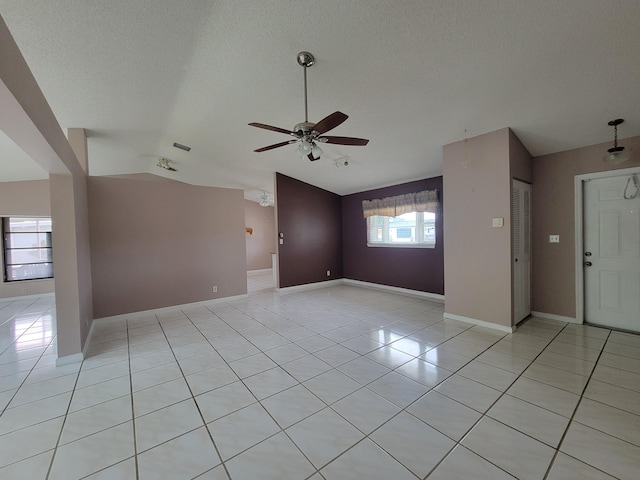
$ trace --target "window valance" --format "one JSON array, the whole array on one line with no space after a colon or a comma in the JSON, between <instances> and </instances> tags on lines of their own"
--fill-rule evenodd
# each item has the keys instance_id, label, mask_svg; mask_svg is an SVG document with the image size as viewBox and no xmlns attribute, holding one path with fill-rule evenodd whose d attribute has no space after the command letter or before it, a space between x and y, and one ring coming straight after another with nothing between
<instances>
[{"instance_id":1,"label":"window valance","mask_svg":"<svg viewBox=\"0 0 640 480\"><path fill-rule=\"evenodd\" d=\"M436 213L439 209L439 190L434 189L378 199L366 200L362 200L363 214L365 218L376 215L394 217L411 212L431 212Z\"/></svg>"}]
</instances>

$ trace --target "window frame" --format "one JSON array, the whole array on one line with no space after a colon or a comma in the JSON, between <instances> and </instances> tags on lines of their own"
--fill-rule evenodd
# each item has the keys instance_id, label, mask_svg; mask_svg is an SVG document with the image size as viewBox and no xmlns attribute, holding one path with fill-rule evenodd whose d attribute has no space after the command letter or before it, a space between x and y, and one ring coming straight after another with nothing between
<instances>
[{"instance_id":1,"label":"window frame","mask_svg":"<svg viewBox=\"0 0 640 480\"><path fill-rule=\"evenodd\" d=\"M390 228L389 224L391 219L396 217L377 215L371 215L366 218L366 243L367 247L378 248L435 248L437 243L437 234L434 241L427 243L424 239L424 229L427 222L425 220L425 214L430 213L434 214L433 223L433 228L436 229L437 221L437 212L407 212L416 214L416 223L415 227L416 237L422 240L414 242L391 242L389 239ZM381 218L383 219L382 235L383 241L379 242L371 242L371 220Z\"/></svg>"},{"instance_id":2,"label":"window frame","mask_svg":"<svg viewBox=\"0 0 640 480\"><path fill-rule=\"evenodd\" d=\"M0 218L2 238L3 283L13 283L54 279L53 261L52 230L41 230L38 222L33 230L21 231L11 231L11 221L19 219L47 220L51 223L51 217L41 216L4 216ZM9 268L17 265L32 266L43 265L46 264L51 264L51 274L44 276L34 274L25 278L12 278ZM46 252L50 260L28 262L8 263L8 259L11 257L10 252L21 250L33 250ZM40 245L36 246L11 246L9 239L9 235L24 234L32 234L43 235L46 239L45 246Z\"/></svg>"}]
</instances>

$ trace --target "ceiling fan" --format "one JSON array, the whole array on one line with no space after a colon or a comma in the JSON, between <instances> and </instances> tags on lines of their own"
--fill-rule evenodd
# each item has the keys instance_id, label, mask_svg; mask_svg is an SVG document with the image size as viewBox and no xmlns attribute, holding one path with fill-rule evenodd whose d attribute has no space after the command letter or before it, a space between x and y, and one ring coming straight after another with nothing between
<instances>
[{"instance_id":1,"label":"ceiling fan","mask_svg":"<svg viewBox=\"0 0 640 480\"><path fill-rule=\"evenodd\" d=\"M297 63L304 68L304 90L305 112L305 121L297 124L291 130L255 122L248 124L251 126L282 133L296 138L290 140L271 145L254 150L256 152L262 152L299 142L298 152L303 156L307 156L309 160L314 161L318 160L323 152L316 143L324 143L344 145L361 146L367 145L370 140L359 138L335 136L327 136L323 134L342 124L349 116L339 111L332 113L315 124L308 121L307 84L307 68L314 64L315 60L312 54L308 52L300 52L297 56Z\"/></svg>"}]
</instances>

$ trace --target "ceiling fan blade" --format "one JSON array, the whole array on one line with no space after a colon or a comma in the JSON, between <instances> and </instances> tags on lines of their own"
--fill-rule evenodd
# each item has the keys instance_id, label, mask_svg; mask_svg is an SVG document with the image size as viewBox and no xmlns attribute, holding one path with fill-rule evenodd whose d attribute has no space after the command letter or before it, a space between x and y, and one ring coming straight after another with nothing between
<instances>
[{"instance_id":1,"label":"ceiling fan blade","mask_svg":"<svg viewBox=\"0 0 640 480\"><path fill-rule=\"evenodd\" d=\"M335 128L344 122L348 117L347 115L341 112L337 111L319 121L313 128L314 131L318 132L318 134L322 134L326 132Z\"/></svg>"},{"instance_id":2,"label":"ceiling fan blade","mask_svg":"<svg viewBox=\"0 0 640 480\"><path fill-rule=\"evenodd\" d=\"M297 140L290 140L288 141L282 142L264 147L254 150L254 152L262 152L270 150L284 146L293 143L297 142Z\"/></svg>"},{"instance_id":3,"label":"ceiling fan blade","mask_svg":"<svg viewBox=\"0 0 640 480\"><path fill-rule=\"evenodd\" d=\"M248 124L249 126L253 126L259 128L265 129L289 135L295 135L295 133L288 130L282 128L269 125L260 123L253 122Z\"/></svg>"},{"instance_id":4,"label":"ceiling fan blade","mask_svg":"<svg viewBox=\"0 0 640 480\"><path fill-rule=\"evenodd\" d=\"M309 153L307 156L310 161L316 161L320 159L320 157L314 157L312 153Z\"/></svg>"},{"instance_id":5,"label":"ceiling fan blade","mask_svg":"<svg viewBox=\"0 0 640 480\"><path fill-rule=\"evenodd\" d=\"M324 143L344 145L360 146L364 146L368 144L369 140L360 138L349 137L331 136L325 136L315 139Z\"/></svg>"}]
</instances>

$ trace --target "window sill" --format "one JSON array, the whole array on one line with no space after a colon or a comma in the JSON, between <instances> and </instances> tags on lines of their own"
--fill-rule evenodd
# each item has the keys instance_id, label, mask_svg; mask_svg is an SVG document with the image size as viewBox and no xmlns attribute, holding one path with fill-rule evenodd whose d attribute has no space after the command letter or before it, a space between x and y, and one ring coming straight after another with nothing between
<instances>
[{"instance_id":1,"label":"window sill","mask_svg":"<svg viewBox=\"0 0 640 480\"><path fill-rule=\"evenodd\" d=\"M367 247L382 248L408 248L412 249L419 248L426 248L430 249L435 248L435 244L401 244L395 243L397 244L385 243L367 243Z\"/></svg>"}]
</instances>

